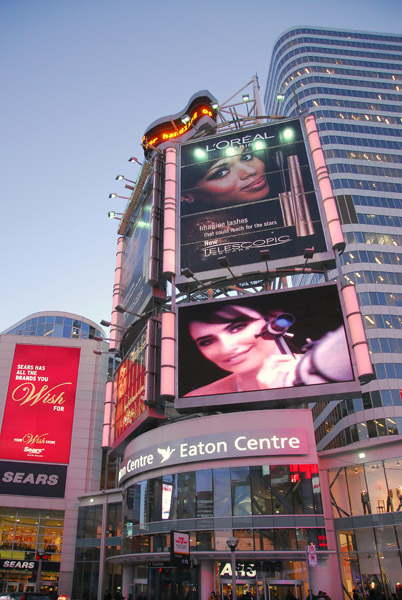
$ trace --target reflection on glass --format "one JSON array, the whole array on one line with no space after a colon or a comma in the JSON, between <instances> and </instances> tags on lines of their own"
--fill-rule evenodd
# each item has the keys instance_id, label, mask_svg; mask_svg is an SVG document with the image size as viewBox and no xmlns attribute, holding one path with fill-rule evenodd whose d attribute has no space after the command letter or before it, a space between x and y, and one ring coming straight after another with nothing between
<instances>
[{"instance_id":1,"label":"reflection on glass","mask_svg":"<svg viewBox=\"0 0 402 600\"><path fill-rule=\"evenodd\" d=\"M333 518L347 517L350 516L351 512L350 506L345 472L344 468L340 468L340 469L329 471L330 489Z\"/></svg>"}]
</instances>

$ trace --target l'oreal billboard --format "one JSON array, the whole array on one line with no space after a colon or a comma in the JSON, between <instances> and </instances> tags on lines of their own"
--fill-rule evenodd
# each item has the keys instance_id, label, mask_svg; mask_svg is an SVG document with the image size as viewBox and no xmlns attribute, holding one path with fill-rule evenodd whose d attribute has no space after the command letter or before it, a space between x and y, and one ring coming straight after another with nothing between
<instances>
[{"instance_id":1,"label":"l'oreal billboard","mask_svg":"<svg viewBox=\"0 0 402 600\"><path fill-rule=\"evenodd\" d=\"M16 345L6 401L0 437L0 459L52 463L69 463L70 450L80 352L80 348L28 345Z\"/></svg>"},{"instance_id":2,"label":"l'oreal billboard","mask_svg":"<svg viewBox=\"0 0 402 600\"><path fill-rule=\"evenodd\" d=\"M353 371L337 283L328 284L255 294L228 299L178 305L178 392L175 406L181 409L228 404L261 403L288 399L292 402L303 402L310 397L319 396L326 400L356 392L360 388Z\"/></svg>"},{"instance_id":3,"label":"l'oreal billboard","mask_svg":"<svg viewBox=\"0 0 402 600\"><path fill-rule=\"evenodd\" d=\"M202 278L216 277L220 268L218 258L225 255L232 267L241 266L244 273L260 269L263 261L260 254L262 250L270 250L270 265L291 266L303 263L305 248L314 247L316 261L334 259L325 237L301 124L298 119L199 140L181 146L180 181L180 269L188 268Z\"/></svg>"}]
</instances>

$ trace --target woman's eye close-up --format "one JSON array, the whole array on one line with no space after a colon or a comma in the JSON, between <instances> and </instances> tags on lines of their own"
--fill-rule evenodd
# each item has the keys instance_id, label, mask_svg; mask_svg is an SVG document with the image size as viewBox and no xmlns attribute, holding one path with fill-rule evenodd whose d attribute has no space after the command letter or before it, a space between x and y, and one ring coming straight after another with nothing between
<instances>
[{"instance_id":1,"label":"woman's eye close-up","mask_svg":"<svg viewBox=\"0 0 402 600\"><path fill-rule=\"evenodd\" d=\"M236 323L231 326L230 331L232 333L236 333L239 331L243 330L247 325L247 323L242 322L240 323Z\"/></svg>"},{"instance_id":2,"label":"woman's eye close-up","mask_svg":"<svg viewBox=\"0 0 402 600\"><path fill-rule=\"evenodd\" d=\"M211 173L208 179L217 179L222 178L227 175L230 171L229 168L221 168Z\"/></svg>"},{"instance_id":3,"label":"woman's eye close-up","mask_svg":"<svg viewBox=\"0 0 402 600\"><path fill-rule=\"evenodd\" d=\"M213 343L214 339L212 338L208 339L199 340L197 343L197 346L201 348L201 347L205 347L210 345Z\"/></svg>"}]
</instances>

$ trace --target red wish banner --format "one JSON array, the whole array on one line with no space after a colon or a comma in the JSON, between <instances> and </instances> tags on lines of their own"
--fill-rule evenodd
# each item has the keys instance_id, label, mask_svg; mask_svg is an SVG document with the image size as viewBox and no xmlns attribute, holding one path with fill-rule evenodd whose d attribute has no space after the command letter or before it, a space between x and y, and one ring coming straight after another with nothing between
<instances>
[{"instance_id":1,"label":"red wish banner","mask_svg":"<svg viewBox=\"0 0 402 600\"><path fill-rule=\"evenodd\" d=\"M80 353L80 348L27 345L16 345L9 384L0 438L0 459L54 463L68 463L69 459Z\"/></svg>"}]
</instances>

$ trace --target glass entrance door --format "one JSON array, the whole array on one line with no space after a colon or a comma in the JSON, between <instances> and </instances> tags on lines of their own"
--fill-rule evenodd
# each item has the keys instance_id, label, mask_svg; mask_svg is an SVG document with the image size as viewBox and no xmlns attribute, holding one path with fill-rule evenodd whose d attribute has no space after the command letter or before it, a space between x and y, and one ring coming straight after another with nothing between
<instances>
[{"instance_id":1,"label":"glass entrance door","mask_svg":"<svg viewBox=\"0 0 402 600\"><path fill-rule=\"evenodd\" d=\"M257 599L257 595L256 586L255 582L250 583L245 581L238 580L236 584L237 598L240 599L244 596L249 592L253 599ZM225 597L231 598L232 588L232 584L228 582L222 582L220 585L220 594L222 599L225 599ZM260 590L259 600L264 600Z\"/></svg>"},{"instance_id":2,"label":"glass entrance door","mask_svg":"<svg viewBox=\"0 0 402 600\"><path fill-rule=\"evenodd\" d=\"M267 580L267 600L304 600L303 582L298 580Z\"/></svg>"}]
</instances>

